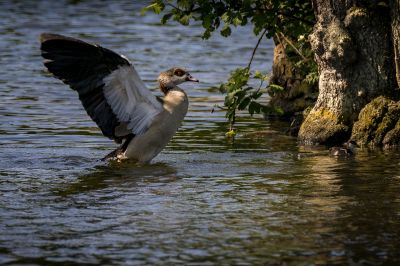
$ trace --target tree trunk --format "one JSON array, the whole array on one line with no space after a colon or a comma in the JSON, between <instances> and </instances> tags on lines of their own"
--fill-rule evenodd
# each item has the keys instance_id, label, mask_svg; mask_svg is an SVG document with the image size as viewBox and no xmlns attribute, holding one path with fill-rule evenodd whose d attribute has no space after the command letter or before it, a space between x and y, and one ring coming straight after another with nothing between
<instances>
[{"instance_id":1,"label":"tree trunk","mask_svg":"<svg viewBox=\"0 0 400 266\"><path fill-rule=\"evenodd\" d=\"M270 79L270 84L276 84L283 87L285 91L278 93L269 93L271 97L269 104L273 107L283 109L283 118L291 118L296 112L301 112L314 104L316 100L317 90L316 84L310 84L305 80L305 76L300 73L296 72L296 69L294 65L288 58L285 51L285 43L276 43L274 50L274 56L272 68L272 75Z\"/></svg>"},{"instance_id":2,"label":"tree trunk","mask_svg":"<svg viewBox=\"0 0 400 266\"><path fill-rule=\"evenodd\" d=\"M397 87L400 87L400 0L391 0L390 2L391 16L391 22L392 36L394 51L394 60L396 71L396 75Z\"/></svg>"},{"instance_id":3,"label":"tree trunk","mask_svg":"<svg viewBox=\"0 0 400 266\"><path fill-rule=\"evenodd\" d=\"M301 124L303 120L303 114L305 109L310 108L314 105L317 98L318 92L317 84L310 84L306 79L305 75L296 70L294 63L289 59L285 51L287 44L280 40L280 42L275 42L274 55L272 69L272 75L270 79L270 84L275 84L284 88L283 92L274 93L273 91L269 91L270 98L269 105L273 108L282 110L283 114L278 115L279 119L289 120L291 121L291 125L288 131L289 135L297 136ZM265 116L268 119L272 119L278 117L267 113Z\"/></svg>"},{"instance_id":4,"label":"tree trunk","mask_svg":"<svg viewBox=\"0 0 400 266\"><path fill-rule=\"evenodd\" d=\"M305 144L336 144L347 140L350 136L353 124L357 119L362 108L372 100L380 95L393 96L395 92L396 82L395 68L400 66L398 58L395 64L394 55L400 54L398 50L393 50L391 24L395 23L396 27L393 31L396 47L400 39L399 19L391 21L391 10L398 15L398 6L396 12L389 8L389 4L381 1L349 0L313 0L313 7L316 14L317 22L311 35L310 40L319 69L320 76L319 83L319 95L315 105L301 126L298 139ZM398 5L400 0L394 0Z\"/></svg>"}]
</instances>

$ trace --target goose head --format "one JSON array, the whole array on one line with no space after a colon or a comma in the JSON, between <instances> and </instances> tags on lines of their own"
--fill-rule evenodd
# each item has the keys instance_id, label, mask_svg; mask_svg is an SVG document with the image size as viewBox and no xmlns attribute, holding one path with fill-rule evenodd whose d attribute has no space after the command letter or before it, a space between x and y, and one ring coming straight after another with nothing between
<instances>
[{"instance_id":1,"label":"goose head","mask_svg":"<svg viewBox=\"0 0 400 266\"><path fill-rule=\"evenodd\" d=\"M191 76L189 72L182 68L176 67L175 67L161 73L158 78L159 85L161 90L164 94L167 94L169 90L184 82L198 82L200 81L196 79Z\"/></svg>"}]
</instances>

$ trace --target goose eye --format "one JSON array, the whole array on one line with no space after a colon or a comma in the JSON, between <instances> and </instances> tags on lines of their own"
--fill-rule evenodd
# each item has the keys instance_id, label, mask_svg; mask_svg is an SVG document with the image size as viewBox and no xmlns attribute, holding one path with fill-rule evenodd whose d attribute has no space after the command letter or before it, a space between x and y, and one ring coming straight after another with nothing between
<instances>
[{"instance_id":1,"label":"goose eye","mask_svg":"<svg viewBox=\"0 0 400 266\"><path fill-rule=\"evenodd\" d=\"M174 71L174 75L175 75L180 77L184 75L184 71L180 69L178 69Z\"/></svg>"}]
</instances>

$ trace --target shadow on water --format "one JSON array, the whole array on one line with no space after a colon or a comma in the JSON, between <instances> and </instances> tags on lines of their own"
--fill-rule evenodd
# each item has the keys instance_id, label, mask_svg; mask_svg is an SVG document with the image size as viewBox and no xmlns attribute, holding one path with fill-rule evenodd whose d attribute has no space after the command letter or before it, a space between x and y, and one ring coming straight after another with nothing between
<instances>
[{"instance_id":1,"label":"shadow on water","mask_svg":"<svg viewBox=\"0 0 400 266\"><path fill-rule=\"evenodd\" d=\"M177 179L176 173L177 172L175 168L165 163L157 163L144 165L140 165L133 162L126 161L122 162L110 161L103 165L95 166L90 172L78 176L75 181L62 186L61 188L55 189L56 195L65 196L92 191L101 190L110 187L128 187L130 188L135 187L138 181L142 182L144 181L151 183L152 181L161 182L171 182Z\"/></svg>"},{"instance_id":2,"label":"shadow on water","mask_svg":"<svg viewBox=\"0 0 400 266\"><path fill-rule=\"evenodd\" d=\"M381 261L392 262L398 261L400 254L398 238L400 240L400 228L398 222L400 219L400 201L398 195L400 187L400 173L398 163L390 163L386 160L391 160L400 161L400 157L392 152L389 153L360 155L357 163L352 164L350 169L338 169L338 175L340 175L340 183L341 189L340 194L349 198L349 202L339 210L341 219L338 220L338 228L342 228L352 237L348 237L344 243L343 251L347 256L351 256L355 262L362 263L373 260L377 262ZM371 160L371 156L376 158Z\"/></svg>"},{"instance_id":3,"label":"shadow on water","mask_svg":"<svg viewBox=\"0 0 400 266\"><path fill-rule=\"evenodd\" d=\"M388 263L397 263L400 255L398 240L400 236L400 228L398 224L400 217L400 201L398 195L400 187L400 176L399 165L400 157L396 151L387 151L389 152L360 150L354 157L338 157L316 155L303 160L306 171L311 178L303 195L305 211L312 209L315 215L309 222L313 224L310 228L314 229L320 246L319 254L315 254L315 258L320 257L321 263L329 257L329 261L340 263L375 264L384 261ZM344 262L343 258L352 258Z\"/></svg>"}]
</instances>

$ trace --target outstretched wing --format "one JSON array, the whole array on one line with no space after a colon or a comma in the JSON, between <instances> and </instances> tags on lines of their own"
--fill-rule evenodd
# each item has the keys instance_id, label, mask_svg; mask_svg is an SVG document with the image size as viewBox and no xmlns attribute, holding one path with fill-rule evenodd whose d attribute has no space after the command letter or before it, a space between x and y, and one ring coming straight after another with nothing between
<instances>
[{"instance_id":1,"label":"outstretched wing","mask_svg":"<svg viewBox=\"0 0 400 266\"><path fill-rule=\"evenodd\" d=\"M131 133L136 135L144 133L148 128L156 115L162 111L162 105L146 87L134 68L126 58L108 49L72 38L60 35L43 33L41 37L41 47L42 55L45 59L44 64L52 74L78 92L79 98L88 114L97 124L104 135L119 142L121 138Z\"/></svg>"}]
</instances>

